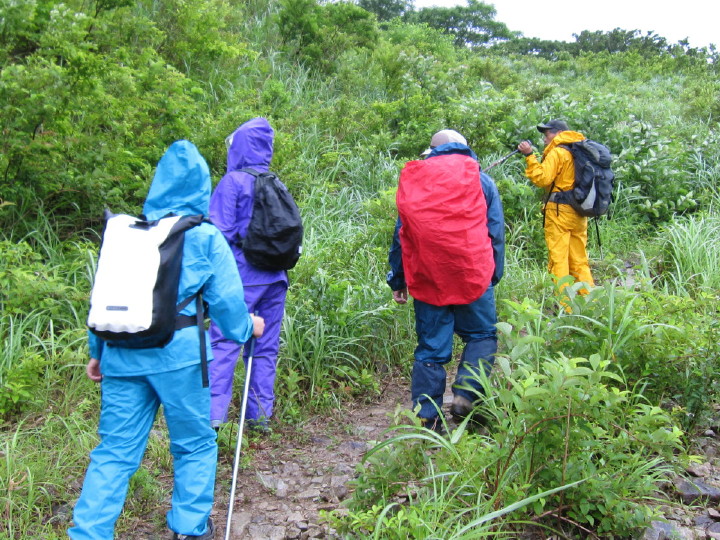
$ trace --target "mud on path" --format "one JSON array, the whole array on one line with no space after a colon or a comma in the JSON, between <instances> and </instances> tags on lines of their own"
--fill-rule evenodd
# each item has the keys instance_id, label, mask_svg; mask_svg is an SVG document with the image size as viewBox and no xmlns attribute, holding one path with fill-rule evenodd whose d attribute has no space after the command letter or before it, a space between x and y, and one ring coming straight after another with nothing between
<instances>
[{"instance_id":1,"label":"mud on path","mask_svg":"<svg viewBox=\"0 0 720 540\"><path fill-rule=\"evenodd\" d=\"M362 404L322 416L312 418L299 427L275 427L272 436L243 433L249 443L238 474L230 538L234 540L269 540L318 538L334 538L333 532L321 517L320 512L334 510L348 497L352 488L347 484L354 478L356 465L360 463L364 453L389 435L385 432L392 422L394 412L398 406L409 407L409 387L407 381L397 380L388 383L378 396ZM217 529L215 539L224 538L232 478L233 461L237 431L233 431L232 446L221 445L213 517Z\"/></svg>"}]
</instances>

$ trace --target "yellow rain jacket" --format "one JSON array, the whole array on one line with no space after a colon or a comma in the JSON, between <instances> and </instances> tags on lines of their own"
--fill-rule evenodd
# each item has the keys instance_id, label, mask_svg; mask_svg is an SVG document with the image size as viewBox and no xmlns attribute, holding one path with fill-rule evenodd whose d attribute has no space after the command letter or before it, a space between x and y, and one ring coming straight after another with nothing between
<instances>
[{"instance_id":1,"label":"yellow rain jacket","mask_svg":"<svg viewBox=\"0 0 720 540\"><path fill-rule=\"evenodd\" d=\"M548 201L545 206L545 236L549 257L549 270L557 279L571 274L578 281L594 286L594 282L590 271L586 249L587 241L587 218L578 215L570 205ZM546 146L540 163L533 153L526 157L526 175L536 186L544 188L548 192L557 192L571 189L574 183L575 169L572 156L568 150L558 146L586 139L581 133L570 131L562 131Z\"/></svg>"}]
</instances>

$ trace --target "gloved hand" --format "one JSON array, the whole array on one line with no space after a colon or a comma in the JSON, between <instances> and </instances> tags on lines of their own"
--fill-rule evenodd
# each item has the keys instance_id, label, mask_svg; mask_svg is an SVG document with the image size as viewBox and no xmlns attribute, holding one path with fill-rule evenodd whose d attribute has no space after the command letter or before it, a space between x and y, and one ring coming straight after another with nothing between
<instances>
[{"instance_id":1,"label":"gloved hand","mask_svg":"<svg viewBox=\"0 0 720 540\"><path fill-rule=\"evenodd\" d=\"M518 146L518 151L524 155L526 157L532 154L533 153L533 149L531 143L526 140L521 142Z\"/></svg>"}]
</instances>

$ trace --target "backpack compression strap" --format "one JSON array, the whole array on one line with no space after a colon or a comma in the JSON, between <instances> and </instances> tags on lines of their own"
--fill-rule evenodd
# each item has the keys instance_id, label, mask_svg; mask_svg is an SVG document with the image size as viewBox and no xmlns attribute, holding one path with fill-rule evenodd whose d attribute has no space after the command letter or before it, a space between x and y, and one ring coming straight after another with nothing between
<instances>
[{"instance_id":1,"label":"backpack compression strap","mask_svg":"<svg viewBox=\"0 0 720 540\"><path fill-rule=\"evenodd\" d=\"M204 308L201 291L191 296L179 304L177 309L180 311L186 307L195 297L196 301L196 316L184 315L178 315L176 319L175 331L188 327L197 325L198 329L200 346L201 366L203 388L209 387L208 365L206 347L206 340L204 322Z\"/></svg>"}]
</instances>

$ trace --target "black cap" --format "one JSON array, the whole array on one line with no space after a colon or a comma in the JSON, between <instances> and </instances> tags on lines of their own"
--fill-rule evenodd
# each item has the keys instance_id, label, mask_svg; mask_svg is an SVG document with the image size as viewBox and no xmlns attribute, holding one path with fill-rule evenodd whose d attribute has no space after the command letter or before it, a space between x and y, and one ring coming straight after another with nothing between
<instances>
[{"instance_id":1,"label":"black cap","mask_svg":"<svg viewBox=\"0 0 720 540\"><path fill-rule=\"evenodd\" d=\"M537 125L537 130L543 133L546 131L564 131L569 130L567 123L561 120L557 119L553 119L546 123Z\"/></svg>"}]
</instances>

